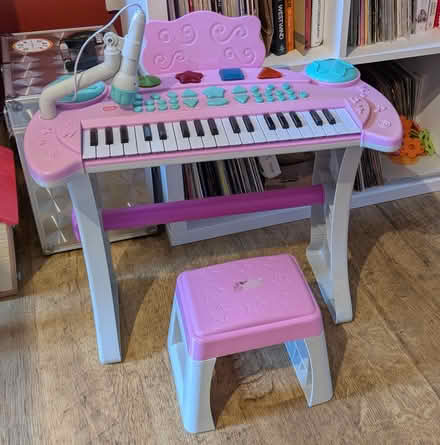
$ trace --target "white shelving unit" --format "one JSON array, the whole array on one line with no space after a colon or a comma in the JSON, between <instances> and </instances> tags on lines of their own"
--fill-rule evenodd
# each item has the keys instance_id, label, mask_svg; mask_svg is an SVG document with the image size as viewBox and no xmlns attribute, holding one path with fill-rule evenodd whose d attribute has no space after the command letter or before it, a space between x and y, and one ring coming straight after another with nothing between
<instances>
[{"instance_id":1,"label":"white shelving unit","mask_svg":"<svg viewBox=\"0 0 440 445\"><path fill-rule=\"evenodd\" d=\"M436 147L440 147L440 127L437 122L440 111L440 59L440 28L412 36L408 39L403 38L390 42L385 42L357 48L347 48L347 40L349 24L350 0L327 0L327 4L324 33L324 45L312 49L304 57L295 50L283 56L272 55L266 58L265 65L284 65L297 69L316 59L335 57L341 58L353 64L357 64L405 58L414 63L417 69L425 75L423 106L419 111L416 120L424 127L430 129ZM292 221L307 218L310 212L308 207L302 207L247 215L169 224L167 229L171 245L176 245ZM352 207L360 207L436 191L440 191L440 171L436 175L425 177L415 177L403 179L380 187L375 187L353 195ZM184 199L182 171L180 166L162 167L161 174L165 200L172 201ZM167 12L166 1L145 0L149 18L167 20ZM124 0L129 4L137 0ZM416 58L413 62L410 58Z\"/></svg>"}]
</instances>

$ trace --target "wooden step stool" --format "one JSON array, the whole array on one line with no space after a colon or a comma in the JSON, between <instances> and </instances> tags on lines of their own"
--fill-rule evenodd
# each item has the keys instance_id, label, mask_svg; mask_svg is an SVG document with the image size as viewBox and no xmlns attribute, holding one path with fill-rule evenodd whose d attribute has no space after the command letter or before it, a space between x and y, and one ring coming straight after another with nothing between
<instances>
[{"instance_id":1,"label":"wooden step stool","mask_svg":"<svg viewBox=\"0 0 440 445\"><path fill-rule=\"evenodd\" d=\"M310 406L328 401L332 396L332 386L321 312L295 258L287 254L236 261L185 272L179 275L172 309L168 340L168 348L183 424L186 430L193 433L215 429L210 406L210 386L216 358L223 356L281 343L285 344L299 381Z\"/></svg>"}]
</instances>

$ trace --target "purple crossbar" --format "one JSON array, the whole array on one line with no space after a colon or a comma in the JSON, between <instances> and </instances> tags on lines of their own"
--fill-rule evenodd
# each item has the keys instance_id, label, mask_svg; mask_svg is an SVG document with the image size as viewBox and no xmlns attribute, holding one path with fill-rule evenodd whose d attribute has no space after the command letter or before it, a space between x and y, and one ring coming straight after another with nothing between
<instances>
[{"instance_id":1,"label":"purple crossbar","mask_svg":"<svg viewBox=\"0 0 440 445\"><path fill-rule=\"evenodd\" d=\"M113 209L103 209L102 215L104 230L112 230L127 229L183 221L196 220L224 216L298 207L308 205L324 203L324 189L321 184L307 187L290 189L283 189L258 193L251 193L217 197L213 197L197 200L189 200L143 205L133 207ZM80 239L76 217L72 211L72 223L75 236Z\"/></svg>"}]
</instances>

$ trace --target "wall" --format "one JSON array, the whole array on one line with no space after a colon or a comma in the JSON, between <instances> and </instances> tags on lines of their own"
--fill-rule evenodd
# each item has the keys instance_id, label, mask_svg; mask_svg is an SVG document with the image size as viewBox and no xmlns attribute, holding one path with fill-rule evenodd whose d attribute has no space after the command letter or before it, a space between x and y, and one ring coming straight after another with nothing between
<instances>
[{"instance_id":1,"label":"wall","mask_svg":"<svg viewBox=\"0 0 440 445\"><path fill-rule=\"evenodd\" d=\"M105 0L0 0L0 33L15 32L22 32L62 28L69 28L105 24L112 16L106 11Z\"/></svg>"}]
</instances>

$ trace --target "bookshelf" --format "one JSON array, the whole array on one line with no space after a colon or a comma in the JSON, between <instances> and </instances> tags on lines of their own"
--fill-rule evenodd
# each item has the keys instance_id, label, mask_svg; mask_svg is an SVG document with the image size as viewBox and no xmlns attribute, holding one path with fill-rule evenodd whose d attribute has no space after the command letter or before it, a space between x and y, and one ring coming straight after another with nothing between
<instances>
[{"instance_id":1,"label":"bookshelf","mask_svg":"<svg viewBox=\"0 0 440 445\"><path fill-rule=\"evenodd\" d=\"M332 4L332 8L326 8L324 36L324 45L313 48L304 57L295 50L283 56L270 55L265 61L265 65L284 65L298 70L308 63L319 58L340 57L354 64L385 61L386 60L416 58L414 62L423 72L427 79L425 104L415 118L421 125L430 130L435 145L440 148L440 128L438 124L438 116L440 112L440 67L440 28L424 33L413 35L408 39L401 39L355 48L347 48L350 8L350 0L329 0ZM247 215L171 224L166 226L171 245L176 245L293 221L309 217L309 208L304 207ZM405 178L379 187L375 187L353 194L352 207L360 207L436 191L440 191L440 156L435 156L439 166L438 173L430 176ZM171 201L184 199L183 179L180 166L169 166L161 169L161 178L165 200ZM167 20L167 10L166 1L145 0L147 13L150 19ZM125 0L126 3L133 3L137 0Z\"/></svg>"}]
</instances>

